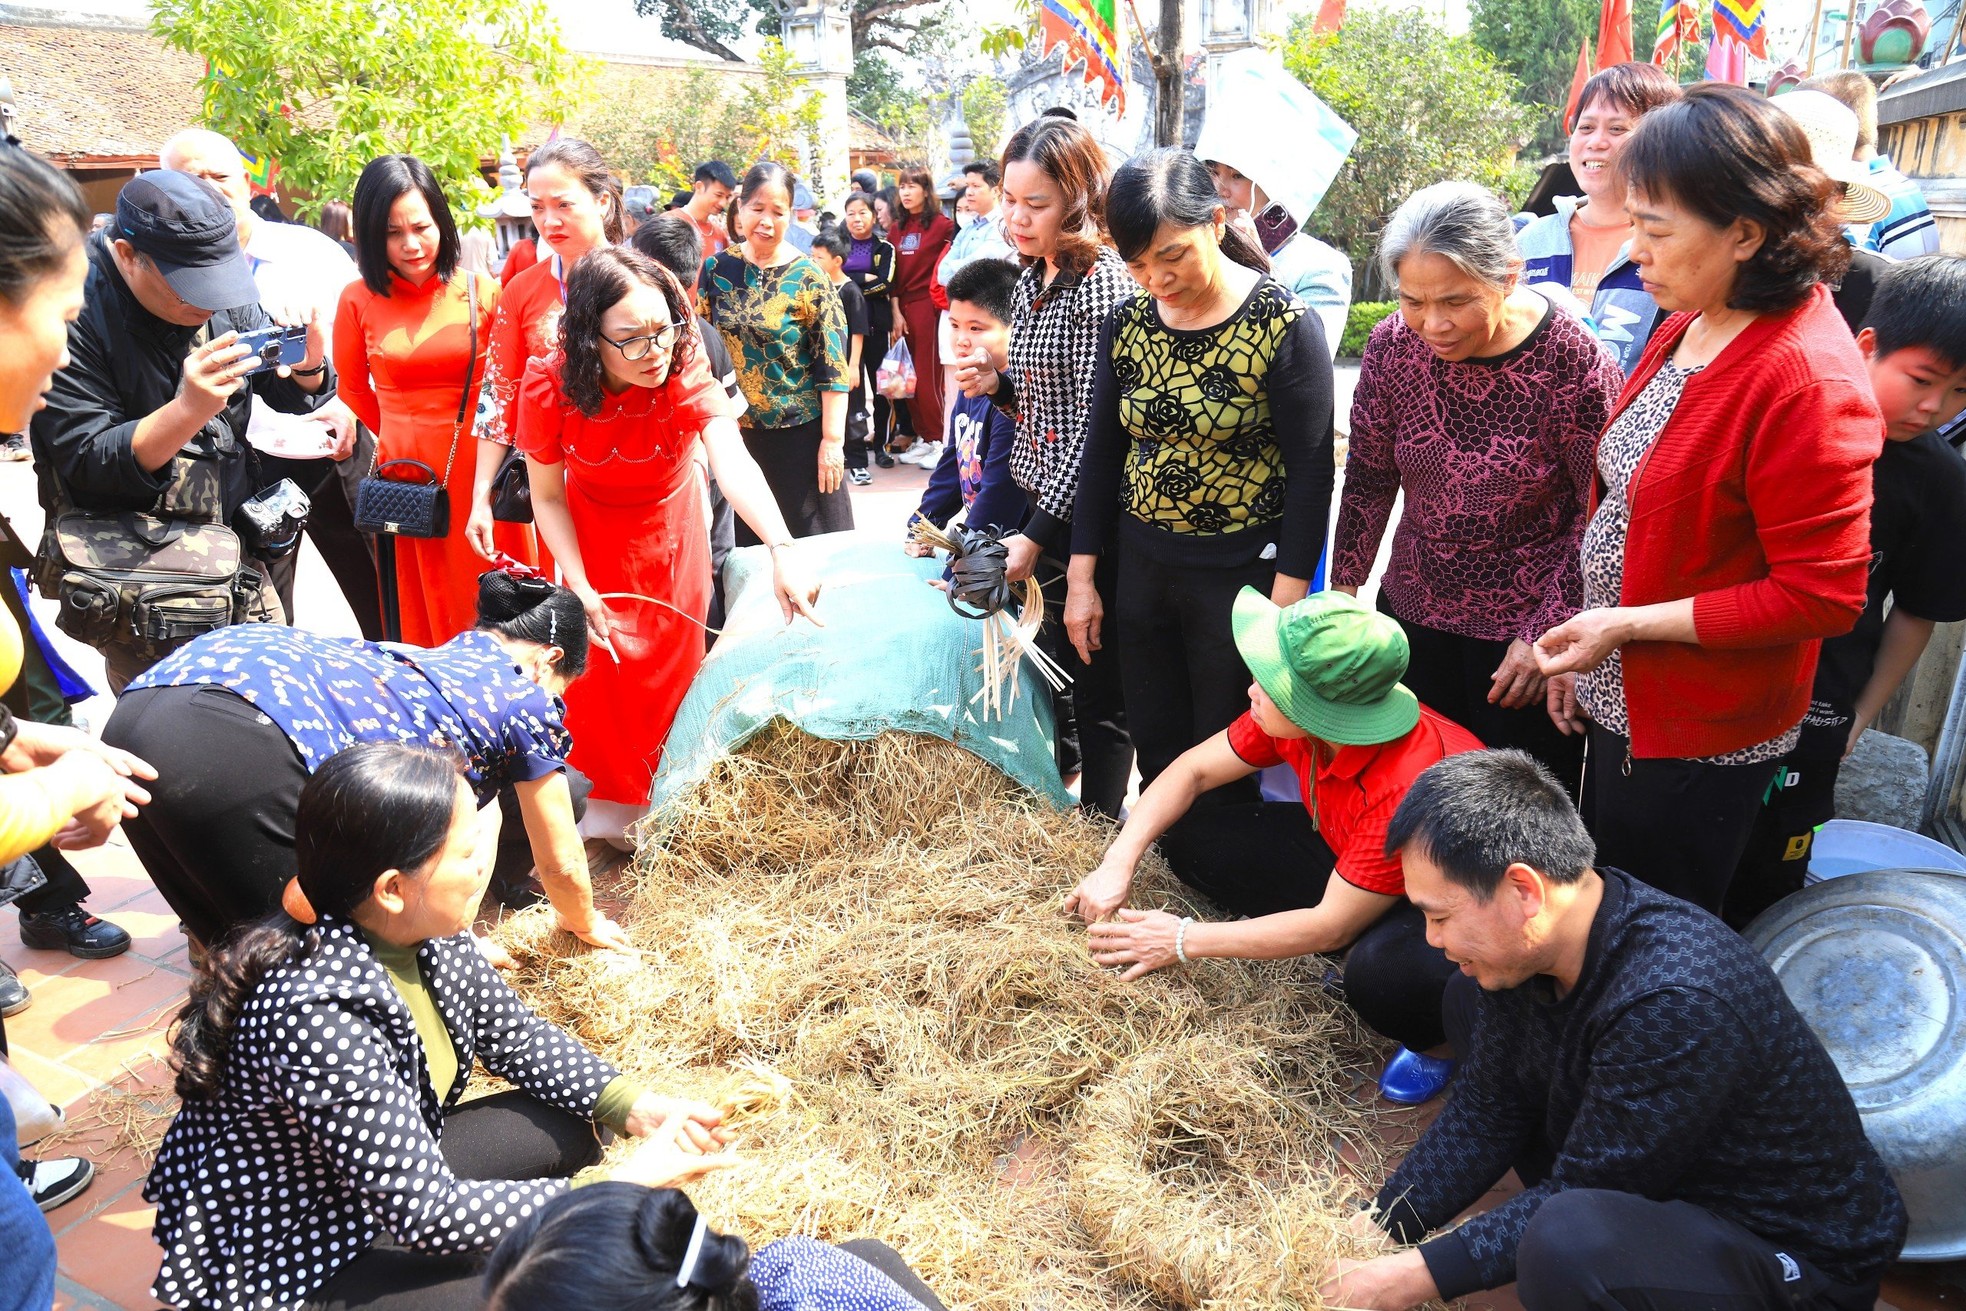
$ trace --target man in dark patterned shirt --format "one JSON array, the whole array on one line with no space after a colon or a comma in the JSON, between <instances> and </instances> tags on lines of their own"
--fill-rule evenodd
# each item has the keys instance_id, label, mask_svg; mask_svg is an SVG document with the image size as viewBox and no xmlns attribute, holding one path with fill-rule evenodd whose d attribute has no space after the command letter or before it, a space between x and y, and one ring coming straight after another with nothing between
<instances>
[{"instance_id":1,"label":"man in dark patterned shirt","mask_svg":"<svg viewBox=\"0 0 1966 1311\"><path fill-rule=\"evenodd\" d=\"M1867 1311L1906 1235L1907 1215L1834 1064L1757 953L1716 918L1613 869L1594 870L1594 846L1561 786L1539 765L1515 750L1451 755L1418 777L1389 825L1387 848L1400 850L1408 897L1427 915L1429 936L1463 971L1446 993L1446 1026L1464 1062L1447 1105L1354 1226L1357 1233L1415 1243L1451 1221L1514 1167L1526 1187L1515 1198L1411 1249L1331 1266L1319 1291L1329 1305L1399 1309L1516 1282L1525 1307L1783 1307Z\"/></svg>"}]
</instances>

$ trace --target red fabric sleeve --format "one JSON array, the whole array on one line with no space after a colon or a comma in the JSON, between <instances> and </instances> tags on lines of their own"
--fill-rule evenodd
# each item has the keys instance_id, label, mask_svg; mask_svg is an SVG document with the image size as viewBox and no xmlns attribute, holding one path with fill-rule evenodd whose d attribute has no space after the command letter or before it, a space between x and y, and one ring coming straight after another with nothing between
<instances>
[{"instance_id":1,"label":"red fabric sleeve","mask_svg":"<svg viewBox=\"0 0 1966 1311\"><path fill-rule=\"evenodd\" d=\"M526 457L547 464L561 464L565 458L562 436L567 408L558 383L557 361L534 359L529 362L516 398L516 444Z\"/></svg>"},{"instance_id":2,"label":"red fabric sleeve","mask_svg":"<svg viewBox=\"0 0 1966 1311\"><path fill-rule=\"evenodd\" d=\"M1390 896L1405 896L1403 870L1398 854L1388 855L1384 849L1389 825L1400 798L1395 796L1383 800L1366 810L1342 844L1331 841L1335 835L1327 832L1322 835L1334 848L1336 872L1349 883L1365 891Z\"/></svg>"},{"instance_id":3,"label":"red fabric sleeve","mask_svg":"<svg viewBox=\"0 0 1966 1311\"><path fill-rule=\"evenodd\" d=\"M1883 422L1873 398L1851 382L1825 379L1781 398L1759 421L1748 445L1745 493L1754 531L1769 571L1761 579L1698 594L1694 599L1695 628L1700 644L1717 649L1779 645L1848 633L1865 605L1870 557L1871 468L1882 449Z\"/></svg>"},{"instance_id":4,"label":"red fabric sleeve","mask_svg":"<svg viewBox=\"0 0 1966 1311\"><path fill-rule=\"evenodd\" d=\"M368 361L365 329L362 319L363 308L372 297L365 284L358 280L349 284L341 294L336 312L332 349L339 398L372 433L380 433L381 419L378 399L374 391Z\"/></svg>"},{"instance_id":5,"label":"red fabric sleeve","mask_svg":"<svg viewBox=\"0 0 1966 1311\"><path fill-rule=\"evenodd\" d=\"M1255 722L1250 712L1244 712L1226 730L1230 749L1246 763L1259 769L1285 763L1275 740L1262 730Z\"/></svg>"},{"instance_id":6,"label":"red fabric sleeve","mask_svg":"<svg viewBox=\"0 0 1966 1311\"><path fill-rule=\"evenodd\" d=\"M711 420L722 417L734 417L734 408L728 393L710 369L705 352L700 346L692 351L688 364L665 382L677 421L700 432Z\"/></svg>"}]
</instances>

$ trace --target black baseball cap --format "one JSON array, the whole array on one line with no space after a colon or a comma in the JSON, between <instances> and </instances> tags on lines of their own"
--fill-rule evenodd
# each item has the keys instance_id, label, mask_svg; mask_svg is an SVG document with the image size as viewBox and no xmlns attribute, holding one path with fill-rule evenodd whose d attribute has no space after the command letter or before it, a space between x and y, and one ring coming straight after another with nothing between
<instances>
[{"instance_id":1,"label":"black baseball cap","mask_svg":"<svg viewBox=\"0 0 1966 1311\"><path fill-rule=\"evenodd\" d=\"M115 235L150 258L178 296L191 306L214 311L257 303L260 295L238 240L236 218L228 202L209 182L186 173L159 169L140 173L122 188L116 204Z\"/></svg>"}]
</instances>

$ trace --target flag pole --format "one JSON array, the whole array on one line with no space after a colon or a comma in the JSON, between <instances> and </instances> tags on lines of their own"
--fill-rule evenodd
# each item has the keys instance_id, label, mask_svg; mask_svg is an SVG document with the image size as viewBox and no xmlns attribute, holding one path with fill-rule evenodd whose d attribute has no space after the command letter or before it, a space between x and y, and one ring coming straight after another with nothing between
<instances>
[{"instance_id":1,"label":"flag pole","mask_svg":"<svg viewBox=\"0 0 1966 1311\"><path fill-rule=\"evenodd\" d=\"M1844 38L1844 46L1839 67L1847 69L1855 64L1854 35L1855 14L1857 7L1857 0L1846 0L1847 11Z\"/></svg>"},{"instance_id":2,"label":"flag pole","mask_svg":"<svg viewBox=\"0 0 1966 1311\"><path fill-rule=\"evenodd\" d=\"M1824 5L1824 0L1816 0L1810 30L1810 38L1809 51L1806 63L1805 77L1813 76L1820 39L1821 24ZM1962 0L1962 4L1966 6L1966 0Z\"/></svg>"},{"instance_id":3,"label":"flag pole","mask_svg":"<svg viewBox=\"0 0 1966 1311\"><path fill-rule=\"evenodd\" d=\"M1958 12L1952 30L1951 38L1941 63L1942 67L1949 63L1960 41L1963 27L1966 27L1966 0L1961 0Z\"/></svg>"}]
</instances>

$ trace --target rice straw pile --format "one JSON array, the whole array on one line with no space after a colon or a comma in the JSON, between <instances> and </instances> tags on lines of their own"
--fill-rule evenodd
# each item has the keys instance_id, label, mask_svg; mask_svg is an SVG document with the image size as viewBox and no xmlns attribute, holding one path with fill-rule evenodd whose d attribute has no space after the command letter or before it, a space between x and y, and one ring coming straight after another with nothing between
<instances>
[{"instance_id":1,"label":"rice straw pile","mask_svg":"<svg viewBox=\"0 0 1966 1311\"><path fill-rule=\"evenodd\" d=\"M589 952L555 929L544 907L509 918L497 934L520 963L512 981L539 1010L653 1088L728 1105L748 1163L686 1186L713 1223L760 1243L794 1232L832 1241L874 1235L896 1247L951 1308L1313 1307L1315 1275L1334 1254L1353 1254L1340 1229L1359 1198L1382 1178L1373 1106L1358 1084L1373 1058L1346 1010L1317 987L1324 962L1200 962L1128 984L1090 962L1083 926L1061 912L1062 895L1101 859L1110 830L1039 803L977 757L939 740L891 733L863 742L825 742L775 723L672 810L659 841L645 836L624 890L631 902L620 918L645 956ZM1143 872L1132 903L1203 914L1156 861Z\"/></svg>"}]
</instances>

